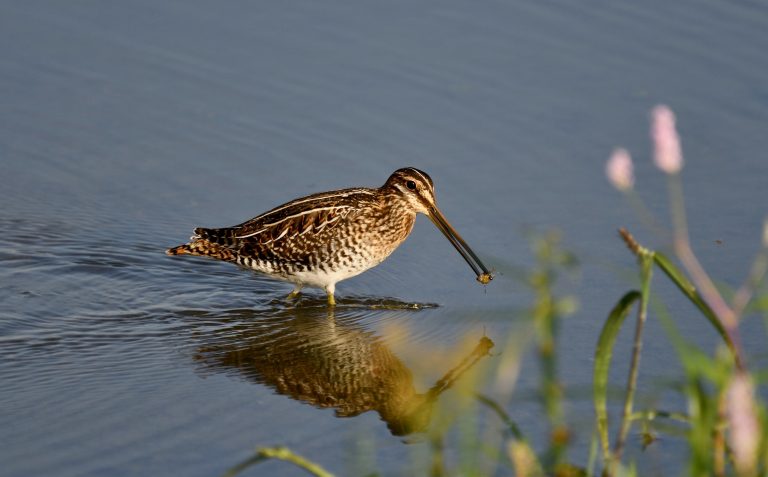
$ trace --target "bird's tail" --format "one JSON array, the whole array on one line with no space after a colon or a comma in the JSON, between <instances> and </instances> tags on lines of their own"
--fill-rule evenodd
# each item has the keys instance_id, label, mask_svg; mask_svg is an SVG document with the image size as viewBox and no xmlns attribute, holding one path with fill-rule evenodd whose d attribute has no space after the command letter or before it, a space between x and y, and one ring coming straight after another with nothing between
<instances>
[{"instance_id":1,"label":"bird's tail","mask_svg":"<svg viewBox=\"0 0 768 477\"><path fill-rule=\"evenodd\" d=\"M236 232L239 231L237 227L228 227L224 228L198 228L194 229L195 235L192 239L202 239L226 247L231 247L237 244Z\"/></svg>"},{"instance_id":2,"label":"bird's tail","mask_svg":"<svg viewBox=\"0 0 768 477\"><path fill-rule=\"evenodd\" d=\"M220 260L227 261L237 261L237 255L235 251L225 247L200 238L196 238L186 244L177 246L166 250L166 255L183 255L185 254L201 256L206 256Z\"/></svg>"}]
</instances>

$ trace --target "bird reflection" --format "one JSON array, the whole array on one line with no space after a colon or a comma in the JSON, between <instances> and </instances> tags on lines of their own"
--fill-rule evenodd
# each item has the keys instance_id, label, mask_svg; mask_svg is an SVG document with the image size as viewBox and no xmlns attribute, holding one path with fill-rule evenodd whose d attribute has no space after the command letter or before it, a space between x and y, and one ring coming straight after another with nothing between
<instances>
[{"instance_id":1,"label":"bird reflection","mask_svg":"<svg viewBox=\"0 0 768 477\"><path fill-rule=\"evenodd\" d=\"M310 307L278 311L276 316L265 318L253 312L244 312L223 319L236 325L212 335L207 334L206 344L199 349L195 359L206 368L229 372L270 387L278 393L321 408L333 408L337 417L351 417L372 410L378 413L393 435L402 436L426 430L430 422L432 409L440 394L446 390L467 370L489 353L494 344L489 338L483 337L468 355L459 360L426 392L418 393L414 386L412 373L375 333L358 324L359 317L335 317L333 309Z\"/></svg>"}]
</instances>

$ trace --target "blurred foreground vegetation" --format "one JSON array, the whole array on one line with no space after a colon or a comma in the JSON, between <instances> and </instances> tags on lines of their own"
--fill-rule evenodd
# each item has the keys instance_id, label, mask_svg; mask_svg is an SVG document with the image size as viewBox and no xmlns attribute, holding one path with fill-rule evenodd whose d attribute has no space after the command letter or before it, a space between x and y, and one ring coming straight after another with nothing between
<instances>
[{"instance_id":1,"label":"blurred foreground vegetation","mask_svg":"<svg viewBox=\"0 0 768 477\"><path fill-rule=\"evenodd\" d=\"M672 112L662 105L654 110L652 128L656 165L669 177L671 230L665 233L633 193L634 181L629 153L617 149L606 168L610 182L626 195L655 233L670 244L671 255L642 244L627 230L619 229L619 236L637 262L638 288L627 290L606 313L600 332L596 336L591 399L593 403L592 430L580 428L578 433L592 436L588 455L574 455L573 420L564 404L565 391L558 369L561 321L576 309L576 298L559 296L558 279L577 265L574 256L563 250L556 232L531 237L535 265L509 273L530 288L534 298L532 307L524 313L534 332L532 341L524 344L512 337L495 350L498 361L493 371L494 395L476 394L471 386L461 386L457 393L462 402L457 413L438 415L425 433L428 444L427 467L432 476L515 475L521 477L556 476L638 476L636 457L626 457L631 434L641 436L640 448L652 446L669 431L682 438L688 451L678 459L687 476L768 476L768 417L765 400L758 391L765 378L766 370L754 369L741 343L740 326L748 315L761 315L768 324L768 295L763 284L768 266L768 223L760 247L742 286L725 294L701 266L689 243L681 183L682 155ZM683 370L682 381L668 387L687 405L682 409L639 408L636 397L646 323L650 319L659 320ZM541 405L541 421L548 427L546 443L534 445L513 418L512 393L525 349L533 346L539 369L537 400ZM671 286L693 305L704 326L711 327L719 337L719 345L706 350L686 339L678 328L675 319L658 297L655 288ZM317 476L331 476L330 472L285 448L259 447L253 457L232 468L226 475L235 475L267 459L282 459ZM626 382L609 382L615 343L621 329L634 326L633 343ZM465 361L435 387L442 392L463 374L462 381L477 380L468 369L490 351L494 344L489 340L478 345ZM479 432L476 415L482 410L498 417L504 432ZM446 459L447 445L457 446L450 452L459 459ZM450 430L456 430L459 438L446 440Z\"/></svg>"}]
</instances>

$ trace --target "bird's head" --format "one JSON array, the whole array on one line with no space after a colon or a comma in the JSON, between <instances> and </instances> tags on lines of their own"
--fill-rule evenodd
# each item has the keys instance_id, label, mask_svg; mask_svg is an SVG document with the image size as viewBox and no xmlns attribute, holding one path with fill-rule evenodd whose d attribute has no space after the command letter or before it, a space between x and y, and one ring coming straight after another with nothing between
<instances>
[{"instance_id":1,"label":"bird's head","mask_svg":"<svg viewBox=\"0 0 768 477\"><path fill-rule=\"evenodd\" d=\"M413 212L426 214L458 251L477 275L477 280L484 284L488 283L493 278L491 273L467 244L450 224L438 208L434 193L434 185L432 179L424 172L412 167L395 170L383 186L392 190L401 197Z\"/></svg>"}]
</instances>

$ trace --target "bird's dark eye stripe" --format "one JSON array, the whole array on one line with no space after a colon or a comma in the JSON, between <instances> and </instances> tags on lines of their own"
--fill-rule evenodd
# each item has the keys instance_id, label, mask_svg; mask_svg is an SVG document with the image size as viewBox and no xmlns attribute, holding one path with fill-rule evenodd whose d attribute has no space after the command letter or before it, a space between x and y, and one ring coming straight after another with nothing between
<instances>
[{"instance_id":1,"label":"bird's dark eye stripe","mask_svg":"<svg viewBox=\"0 0 768 477\"><path fill-rule=\"evenodd\" d=\"M415 190L416 188L416 183L413 181L407 181L406 183L406 187L411 190Z\"/></svg>"}]
</instances>

